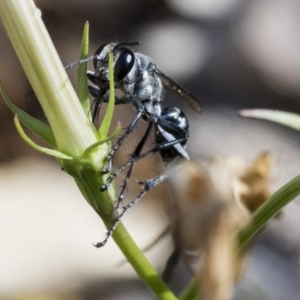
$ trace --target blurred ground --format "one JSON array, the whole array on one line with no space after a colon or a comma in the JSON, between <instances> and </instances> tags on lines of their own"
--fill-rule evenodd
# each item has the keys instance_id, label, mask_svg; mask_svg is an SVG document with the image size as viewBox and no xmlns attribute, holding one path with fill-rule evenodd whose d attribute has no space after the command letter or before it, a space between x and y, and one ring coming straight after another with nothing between
<instances>
[{"instance_id":1,"label":"blurred ground","mask_svg":"<svg viewBox=\"0 0 300 300\"><path fill-rule=\"evenodd\" d=\"M90 51L91 55L101 44L117 39L121 41L143 41L138 50L152 57L160 68L187 88L198 98L203 107L203 117L198 117L172 95L167 93L164 104L181 107L189 117L191 136L188 145L188 151L193 158L215 155L225 156L237 155L251 161L258 152L266 150L273 152L276 160L273 184L274 191L299 173L300 161L299 147L300 133L266 122L240 119L236 116L237 110L245 108L272 108L300 113L300 36L299 1L265 0L194 0L182 1L176 0L154 1L150 0L110 1L41 1L34 1L42 12L43 18L64 65L78 59L83 25L86 20L90 21L91 39ZM151 297L142 285L136 287L135 275L129 266L116 267L123 257L112 241L104 249L96 250L91 244L97 242L105 231L101 221L78 193L74 184L59 168L55 161L37 154L19 138L14 127L11 113L0 100L0 266L0 298L49 292L53 294L76 295L82 299L134 299L128 288L130 281L143 295L135 295L136 299ZM280 219L270 222L255 246L248 270L237 290L236 299L299 299L299 253L300 237L298 232L300 208L297 200L286 207ZM0 72L4 87L11 100L34 116L44 120L43 114L34 96L27 93L30 88L4 30L0 26ZM147 245L166 225L166 218L157 203L167 200L161 186L124 218L140 245ZM167 239L148 253L154 263L161 271L171 250L171 242ZM134 177L138 179L146 179L157 173L157 156L141 162ZM124 127L133 117L132 107L117 107L115 121L121 121ZM184 273L180 268L172 284L178 289L188 280L181 277ZM137 140L145 127L141 124L134 135ZM137 193L138 189L131 188L129 197ZM74 81L76 70L70 70L70 76ZM132 137L127 143L128 147L136 143ZM114 280L116 284L98 284ZM124 154L120 152L118 158L124 158Z\"/></svg>"}]
</instances>

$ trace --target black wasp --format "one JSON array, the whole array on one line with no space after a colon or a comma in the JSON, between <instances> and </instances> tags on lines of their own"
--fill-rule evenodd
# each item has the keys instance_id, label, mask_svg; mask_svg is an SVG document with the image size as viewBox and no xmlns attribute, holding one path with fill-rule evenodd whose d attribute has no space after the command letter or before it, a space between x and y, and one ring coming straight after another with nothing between
<instances>
[{"instance_id":1,"label":"black wasp","mask_svg":"<svg viewBox=\"0 0 300 300\"><path fill-rule=\"evenodd\" d=\"M125 180L118 200L122 200L123 194L127 181L130 176L134 164L139 160L154 152L159 152L165 164L177 157L181 157L185 159L190 159L184 148L189 137L187 118L185 116L182 111L175 107L163 109L161 105L163 88L165 87L176 94L196 112L200 114L201 108L196 99L187 91L159 69L155 64L152 59L143 54L132 51L128 46L139 45L140 43L114 43L101 45L93 57L94 72L88 71L88 79L96 85L89 87L91 95L95 98L94 102L93 121L96 119L102 102L108 102L109 96L109 87L108 54L112 49L114 64L114 74L115 88L121 91L121 96L115 98L115 104L127 104L131 103L137 114L108 154L106 168L101 171L105 174L111 170L114 154L126 138L133 130L141 118L149 123L148 128L140 142L131 156L130 160L109 176L107 183L100 187L102 191L107 189L109 185L116 176L127 167L130 167ZM129 209L150 189L165 179L167 175L162 175L144 182L144 187L141 193L134 200L124 207L122 212L116 220L112 228L108 231L107 238L96 246L100 247L104 245L124 214ZM154 148L142 154L140 154L144 144L149 134L152 125L154 125L155 131L155 144Z\"/></svg>"},{"instance_id":2,"label":"black wasp","mask_svg":"<svg viewBox=\"0 0 300 300\"><path fill-rule=\"evenodd\" d=\"M95 107L93 115L93 120L95 120L100 106L102 102L107 102L109 98L108 52L112 49L114 62L114 72L115 88L122 92L122 96L115 99L115 104L126 104L131 103L136 111L137 115L126 129L125 133L120 137L108 155L107 160L107 166L102 173L108 173L111 169L114 154L124 140L133 130L140 118L153 123L160 129L167 142L171 142L168 137L168 133L175 133L179 138L188 139L188 135L186 131L172 122L170 122L166 119L162 118L162 110L161 106L163 86L175 93L197 113L201 113L201 108L196 99L187 91L159 69L157 67L151 58L141 53L135 53L127 46L134 45L139 45L139 43L113 43L101 45L94 55L93 62L95 70L94 72L89 71L87 75L89 80L97 86L91 87L90 92L95 98Z\"/></svg>"}]
</instances>

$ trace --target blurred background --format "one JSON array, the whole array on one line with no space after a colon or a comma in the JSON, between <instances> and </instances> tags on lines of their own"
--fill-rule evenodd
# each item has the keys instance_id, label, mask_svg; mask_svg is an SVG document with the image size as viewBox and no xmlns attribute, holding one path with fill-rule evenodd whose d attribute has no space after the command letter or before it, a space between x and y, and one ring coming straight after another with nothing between
<instances>
[{"instance_id":1,"label":"blurred background","mask_svg":"<svg viewBox=\"0 0 300 300\"><path fill-rule=\"evenodd\" d=\"M200 118L175 96L167 93L164 100L164 106L177 106L183 109L190 121L190 135L187 150L192 158L239 156L250 162L262 151L270 151L275 159L272 181L272 191L277 189L300 173L300 134L296 131L262 121L240 119L236 113L243 108L270 108L300 113L300 2L296 0L182 0L77 1L35 0L36 5L41 9L42 17L64 65L68 64L78 59L84 22L88 20L90 24L90 55L102 44L114 41L141 41L142 45L135 50L151 56L160 68L195 95L204 109ZM123 263L123 256L111 240L103 249L95 249L92 244L98 242L104 237L105 229L101 221L79 193L72 179L61 171L55 160L37 153L21 140L14 127L12 114L1 100L0 103L0 299L154 299L150 293L138 279L129 265ZM271 221L256 241L247 270L236 290L235 299L298 299L300 292L299 252L300 248L300 207L297 199L286 207L279 218ZM5 91L14 103L35 117L45 121L44 115L33 93L4 30L0 26L0 72ZM140 246L145 247L167 227L167 217L160 205L169 200L163 185L148 193L144 200L125 216L124 222ZM146 254L161 273L172 250L172 238L166 237ZM152 156L138 164L133 179L143 180L158 175L162 167L158 156ZM118 153L115 164L120 165L145 130L145 124L140 123L133 136ZM117 107L114 120L125 126L133 119L134 113L131 105ZM179 266L171 284L178 293L190 278L183 266ZM127 196L130 200L138 193L139 187L131 184ZM76 72L76 67L69 72L71 80L75 83Z\"/></svg>"}]
</instances>

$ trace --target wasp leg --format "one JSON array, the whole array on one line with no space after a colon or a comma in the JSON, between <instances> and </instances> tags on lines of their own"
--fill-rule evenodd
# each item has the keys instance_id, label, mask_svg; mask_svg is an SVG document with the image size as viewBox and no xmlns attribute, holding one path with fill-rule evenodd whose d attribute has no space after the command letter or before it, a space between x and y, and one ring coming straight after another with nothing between
<instances>
[{"instance_id":1,"label":"wasp leg","mask_svg":"<svg viewBox=\"0 0 300 300\"><path fill-rule=\"evenodd\" d=\"M123 207L122 211L115 220L111 228L107 231L105 239L103 241L96 244L95 247L99 248L104 246L115 230L123 217L127 211L129 211L134 205L138 203L145 194L150 190L162 182L167 178L167 177L166 173L157 177L151 179L144 182L139 182L139 183L144 185L143 189L142 190L138 196L127 205Z\"/></svg>"},{"instance_id":2,"label":"wasp leg","mask_svg":"<svg viewBox=\"0 0 300 300\"><path fill-rule=\"evenodd\" d=\"M123 143L126 138L132 133L138 122L142 116L144 111L144 108L142 104L137 102L136 101L137 110L137 114L136 116L126 129L122 136L118 139L116 143L110 151L107 157L107 164L106 168L102 169L102 174L106 174L111 171L112 165L112 160L114 156L115 153L118 149Z\"/></svg>"},{"instance_id":3,"label":"wasp leg","mask_svg":"<svg viewBox=\"0 0 300 300\"><path fill-rule=\"evenodd\" d=\"M135 157L139 156L141 152L150 133L152 126L152 122L150 122L145 133L140 141L131 155L131 156L130 160L134 160ZM129 178L130 178L135 165L135 163L131 163L130 167L126 174L125 179L124 179L122 184L120 194L119 192L117 207L118 208L123 199L125 190L126 190L128 184Z\"/></svg>"}]
</instances>

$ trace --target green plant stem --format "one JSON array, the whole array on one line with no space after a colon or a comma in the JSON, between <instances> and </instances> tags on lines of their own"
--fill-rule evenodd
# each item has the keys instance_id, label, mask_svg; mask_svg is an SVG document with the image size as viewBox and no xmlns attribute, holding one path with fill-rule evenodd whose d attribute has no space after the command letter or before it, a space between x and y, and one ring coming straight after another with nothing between
<instances>
[{"instance_id":1,"label":"green plant stem","mask_svg":"<svg viewBox=\"0 0 300 300\"><path fill-rule=\"evenodd\" d=\"M111 189L107 192L99 193L99 183L104 180L99 172L105 161L109 146L105 143L100 145L98 149L86 157L82 157L86 149L98 142L98 134L85 113L70 82L41 19L41 13L31 0L0 0L0 15L4 26L32 86L48 119L57 144L57 150L75 159L71 160L59 160L65 171L72 175L84 196L102 218L108 228L113 221L113 204L115 192ZM168 288L128 234L123 225L119 224L113 236L119 247L138 274L145 282L158 299L171 300L176 298Z\"/></svg>"},{"instance_id":2,"label":"green plant stem","mask_svg":"<svg viewBox=\"0 0 300 300\"><path fill-rule=\"evenodd\" d=\"M87 127L88 120L78 100L75 92L61 63L57 53L41 19L41 11L35 7L33 1L10 0L0 0L1 8L0 13L5 28L28 78L41 104L56 138L58 149L66 154L73 156L80 156L87 146L97 141L94 132ZM70 138L65 138L67 133Z\"/></svg>"}]
</instances>

